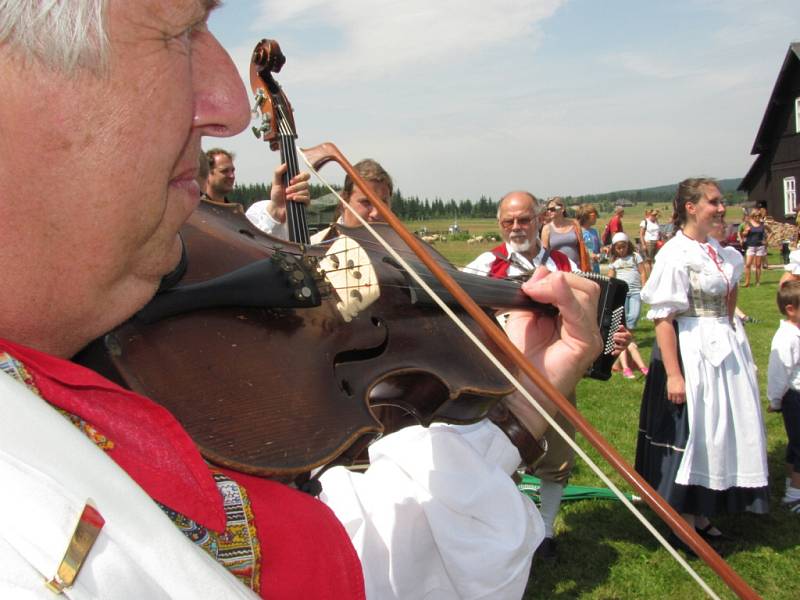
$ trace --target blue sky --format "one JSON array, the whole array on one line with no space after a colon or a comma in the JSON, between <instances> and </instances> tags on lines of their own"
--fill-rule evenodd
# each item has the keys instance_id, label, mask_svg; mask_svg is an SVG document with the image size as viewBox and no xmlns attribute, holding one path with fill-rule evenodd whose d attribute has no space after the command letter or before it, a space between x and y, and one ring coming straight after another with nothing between
<instances>
[{"instance_id":1,"label":"blue sky","mask_svg":"<svg viewBox=\"0 0 800 600\"><path fill-rule=\"evenodd\" d=\"M744 176L752 161L749 151L789 43L800 40L800 9L796 0L607 0L231 0L211 17L210 27L233 57L242 74L246 74L251 50L262 37L278 39L288 62L277 78L293 104L301 148L332 140L354 162L367 156L380 160L405 195L459 200L487 195L495 199L511 189L527 189L540 196L582 194L673 183L688 176L707 175L722 178ZM239 182L269 181L279 157L247 132L218 144L236 151ZM322 174L340 184L342 177L336 166L328 166ZM208 148L218 140L205 140Z\"/></svg>"}]
</instances>

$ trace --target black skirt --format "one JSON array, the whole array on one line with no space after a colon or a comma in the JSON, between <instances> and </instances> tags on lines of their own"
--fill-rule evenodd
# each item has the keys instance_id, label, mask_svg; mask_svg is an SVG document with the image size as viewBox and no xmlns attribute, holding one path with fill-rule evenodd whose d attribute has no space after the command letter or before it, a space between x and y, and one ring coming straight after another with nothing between
<instances>
[{"instance_id":1,"label":"black skirt","mask_svg":"<svg viewBox=\"0 0 800 600\"><path fill-rule=\"evenodd\" d=\"M688 412L685 404L677 405L668 400L666 388L667 380L663 362L658 358L652 358L650 365L642 400L635 463L635 469L677 512L709 517L717 515L747 511L759 514L767 514L769 507L769 493L768 486L757 488L733 487L720 491L697 485L680 485L675 482L689 434Z\"/></svg>"}]
</instances>

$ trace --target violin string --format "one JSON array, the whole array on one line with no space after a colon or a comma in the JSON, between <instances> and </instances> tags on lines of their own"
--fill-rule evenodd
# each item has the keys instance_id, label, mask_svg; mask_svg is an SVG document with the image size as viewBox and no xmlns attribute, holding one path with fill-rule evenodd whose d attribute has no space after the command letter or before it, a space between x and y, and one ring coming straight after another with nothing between
<instances>
[{"instance_id":1,"label":"violin string","mask_svg":"<svg viewBox=\"0 0 800 600\"><path fill-rule=\"evenodd\" d=\"M473 284L478 287L484 287L488 290L495 288L494 281L500 281L511 282L516 284L520 283L519 279L512 277L492 278L492 281L486 282L487 278L483 276L482 272L478 272L473 269L465 269L466 265L457 265L450 263L453 269L465 274L480 276L481 281L477 281L478 276ZM428 270L412 250L399 249L395 249L400 255L406 257L415 268L419 268L424 270ZM360 240L359 245L366 249L378 249L381 247L379 243L367 240ZM318 245L322 245L340 239L337 237Z\"/></svg>"},{"instance_id":2,"label":"violin string","mask_svg":"<svg viewBox=\"0 0 800 600\"><path fill-rule=\"evenodd\" d=\"M476 276L469 283L473 290L490 293L497 293L497 281L509 282L519 286L521 282L512 278L499 278L497 279L480 276ZM432 277L426 266L420 261L407 260L417 272L422 271ZM354 264L349 267L342 267L338 269L326 269L326 272L334 272L346 268L363 268L372 265L369 261L359 264ZM343 256L353 251L347 250L330 251L326 256ZM395 287L402 288L402 285L380 284L386 287ZM407 255L409 252L397 251L402 255ZM464 272L450 273L456 276ZM469 276L471 273L466 272Z\"/></svg>"},{"instance_id":3,"label":"violin string","mask_svg":"<svg viewBox=\"0 0 800 600\"><path fill-rule=\"evenodd\" d=\"M380 244L374 241L366 240L360 240L359 243L362 246L366 248L378 249L381 248ZM404 249L396 249L399 254L409 257L413 260L419 260L415 253L413 251ZM322 244L334 241L339 238L337 237L322 243ZM466 265L454 265L453 264L454 268L464 267Z\"/></svg>"},{"instance_id":4,"label":"violin string","mask_svg":"<svg viewBox=\"0 0 800 600\"><path fill-rule=\"evenodd\" d=\"M518 284L520 283L518 279L512 277L492 278L491 282L486 282L487 278L473 270L466 270L455 265L451 265L453 270L468 275L476 275L475 285L481 285L483 282L488 289L497 286L492 282L500 281L510 282ZM418 267L424 270L428 268L423 264L412 250L394 249L402 256L407 257L407 259L414 267ZM359 240L358 243L362 248L369 249L379 249L382 247L376 242L365 240ZM321 246L329 245L344 236L338 236L316 245ZM341 250L330 254L347 253L347 250ZM441 265L447 270L447 265ZM478 282L478 274L481 278Z\"/></svg>"},{"instance_id":5,"label":"violin string","mask_svg":"<svg viewBox=\"0 0 800 600\"><path fill-rule=\"evenodd\" d=\"M312 165L302 150L299 151L307 166L326 187L339 198L341 203L375 238L394 259L398 261L449 317L475 345L496 367L517 390L537 411L540 415L563 439L573 450L594 472L628 509L698 584L709 597L719 600L718 596L678 552L667 541L588 455L540 405L520 382L489 350L473 333L466 325L408 264L375 230L368 222L343 200L340 196Z\"/></svg>"}]
</instances>

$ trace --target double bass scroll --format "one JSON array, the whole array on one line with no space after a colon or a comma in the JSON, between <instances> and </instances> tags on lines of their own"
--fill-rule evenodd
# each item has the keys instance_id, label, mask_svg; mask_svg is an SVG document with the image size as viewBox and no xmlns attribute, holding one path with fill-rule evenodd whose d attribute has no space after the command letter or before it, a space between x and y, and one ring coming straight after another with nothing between
<instances>
[{"instance_id":1,"label":"double bass scroll","mask_svg":"<svg viewBox=\"0 0 800 600\"><path fill-rule=\"evenodd\" d=\"M264 39L258 43L253 52L250 65L250 82L255 95L253 111L260 114L260 124L252 128L254 135L269 144L272 151L279 150L281 162L287 164L287 170L283 177L284 187L288 187L290 181L300 173L295 143L297 137L292 107L281 87L274 78L273 73L279 73L286 61L278 43L274 40ZM309 237L305 205L299 202L286 200L287 222L290 241L309 244Z\"/></svg>"}]
</instances>

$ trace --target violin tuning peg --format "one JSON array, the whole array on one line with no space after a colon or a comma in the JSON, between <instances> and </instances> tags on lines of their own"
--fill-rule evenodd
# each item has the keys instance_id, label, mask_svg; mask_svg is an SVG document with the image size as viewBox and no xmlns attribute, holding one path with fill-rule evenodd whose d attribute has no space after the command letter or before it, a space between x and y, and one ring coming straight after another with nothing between
<instances>
[{"instance_id":1,"label":"violin tuning peg","mask_svg":"<svg viewBox=\"0 0 800 600\"><path fill-rule=\"evenodd\" d=\"M296 291L295 294L296 299L303 301L311 299L312 294L311 290L308 286L304 286Z\"/></svg>"}]
</instances>

